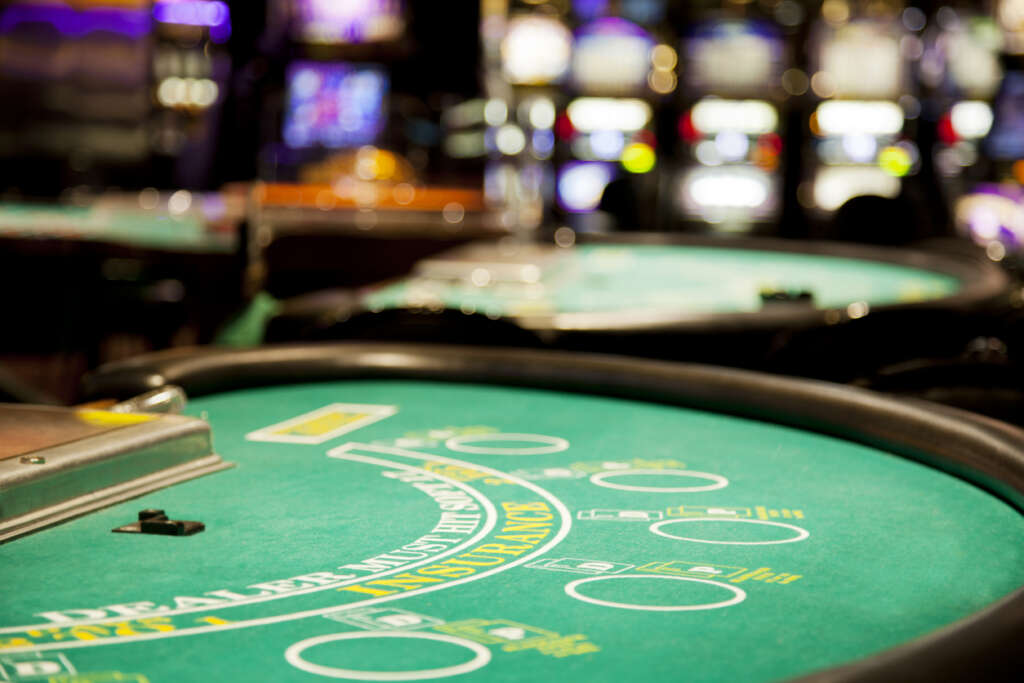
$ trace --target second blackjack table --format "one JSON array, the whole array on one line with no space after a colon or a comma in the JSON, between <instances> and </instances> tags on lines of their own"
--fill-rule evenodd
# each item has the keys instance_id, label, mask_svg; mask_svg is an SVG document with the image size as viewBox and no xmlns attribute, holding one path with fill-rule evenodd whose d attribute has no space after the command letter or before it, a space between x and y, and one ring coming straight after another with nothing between
<instances>
[{"instance_id":1,"label":"second blackjack table","mask_svg":"<svg viewBox=\"0 0 1024 683\"><path fill-rule=\"evenodd\" d=\"M423 260L408 277L367 288L319 292L285 301L267 327L267 341L367 339L561 348L730 365L844 381L866 376L886 365L915 358L957 356L973 338L996 333L1011 302L1012 285L1006 274L995 264L967 248L881 249L858 245L747 238L728 239L691 236L621 235L579 237L579 244L502 241L473 245Z\"/></svg>"},{"instance_id":2,"label":"second blackjack table","mask_svg":"<svg viewBox=\"0 0 1024 683\"><path fill-rule=\"evenodd\" d=\"M1017 642L1024 625L1024 435L1010 426L926 403L899 402L849 387L727 369L581 354L391 344L274 345L242 352L212 350L163 352L103 368L89 380L90 394L118 398L177 383L190 394L185 413L212 432L217 471L13 540L0 548L6 590L0 593L0 669L6 680L110 681L249 680L539 680L820 681L1007 680L1022 664ZM36 452L0 465L45 470L51 463ZM25 501L16 476L6 480L7 509ZM119 419L91 408L91 423L117 424ZM158 512L181 522L169 533Z\"/></svg>"}]
</instances>

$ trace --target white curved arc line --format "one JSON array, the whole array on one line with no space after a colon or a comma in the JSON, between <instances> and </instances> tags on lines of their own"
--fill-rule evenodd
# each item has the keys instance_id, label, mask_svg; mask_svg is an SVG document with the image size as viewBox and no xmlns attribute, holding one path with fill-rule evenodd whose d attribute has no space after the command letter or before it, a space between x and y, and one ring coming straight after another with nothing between
<instances>
[{"instance_id":1,"label":"white curved arc line","mask_svg":"<svg viewBox=\"0 0 1024 683\"><path fill-rule=\"evenodd\" d=\"M322 676L349 680L386 681L425 680L468 673L484 667L491 661L491 651L483 645L470 640L449 635L418 631L353 631L313 637L293 644L285 651L284 659L290 664L300 670ZM369 639L373 638L400 638L417 639L454 644L468 649L476 655L472 660L456 665L424 670L386 671L354 670L318 665L304 659L301 654L310 647L340 640Z\"/></svg>"},{"instance_id":2,"label":"white curved arc line","mask_svg":"<svg viewBox=\"0 0 1024 683\"><path fill-rule=\"evenodd\" d=\"M528 554L509 563L469 576L436 586L427 587L394 595L368 599L363 601L294 613L230 623L225 625L197 627L177 631L73 643L59 642L30 647L3 649L2 653L92 647L192 635L208 632L218 632L292 621L339 611L378 604L412 596L417 596L485 578L518 566L546 553L562 541L572 528L571 515L564 504L547 491L527 481L490 468L445 457L406 451L401 449L352 443L348 443L330 451L329 455L346 452L349 447L356 446L367 450L406 457L423 458L489 473L528 489L549 501L561 517L561 527L552 539ZM399 570L408 569L407 565ZM108 617L107 622L114 621Z\"/></svg>"},{"instance_id":3,"label":"white curved arc line","mask_svg":"<svg viewBox=\"0 0 1024 683\"><path fill-rule=\"evenodd\" d=\"M427 474L461 489L480 503L485 513L484 523L480 530L464 541L441 553L387 570L325 585L321 585L289 592L264 596L257 596L250 599L230 602L221 605L186 608L140 614L138 618L166 617L199 612L206 612L256 604L281 599L300 596L339 588L381 578L418 567L458 553L478 542L492 531L497 521L497 512L490 500L475 489L462 482L411 465L345 452L334 453L336 449L331 451L331 457L344 460L357 461L389 468ZM132 620L137 617L115 616L86 619L65 622L48 622L44 624L0 628L0 633L14 633L30 630L100 624Z\"/></svg>"}]
</instances>

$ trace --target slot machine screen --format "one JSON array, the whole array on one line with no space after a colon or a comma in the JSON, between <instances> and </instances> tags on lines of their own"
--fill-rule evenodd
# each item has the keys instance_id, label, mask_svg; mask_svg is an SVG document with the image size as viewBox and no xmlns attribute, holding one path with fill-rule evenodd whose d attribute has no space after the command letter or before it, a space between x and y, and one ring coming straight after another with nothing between
<instances>
[{"instance_id":1,"label":"slot machine screen","mask_svg":"<svg viewBox=\"0 0 1024 683\"><path fill-rule=\"evenodd\" d=\"M330 148L354 147L373 143L384 127L386 120L386 96L389 85L387 74L382 67L362 64L295 62L287 70L287 98L283 129L285 144L293 148L305 148L319 146Z\"/></svg>"},{"instance_id":2,"label":"slot machine screen","mask_svg":"<svg viewBox=\"0 0 1024 683\"><path fill-rule=\"evenodd\" d=\"M899 38L884 25L865 22L850 24L839 29L821 48L819 69L827 74L837 97L868 99L895 99L904 91L905 68L900 49Z\"/></svg>"},{"instance_id":3,"label":"slot machine screen","mask_svg":"<svg viewBox=\"0 0 1024 683\"><path fill-rule=\"evenodd\" d=\"M290 0L293 18L292 35L298 42L318 44L356 44L392 41L400 38L405 28L404 0Z\"/></svg>"},{"instance_id":4,"label":"slot machine screen","mask_svg":"<svg viewBox=\"0 0 1024 683\"><path fill-rule=\"evenodd\" d=\"M585 93L596 93L612 95L621 95L634 93L646 87L648 74L651 68L650 54L655 42L649 33L637 25L618 17L608 17L588 23L577 31L575 49L572 60L572 78L578 89Z\"/></svg>"},{"instance_id":5,"label":"slot machine screen","mask_svg":"<svg viewBox=\"0 0 1024 683\"><path fill-rule=\"evenodd\" d=\"M949 82L955 90L968 97L988 99L997 91L1003 75L999 61L999 53L1002 46L1002 38L994 21L985 17L971 17L969 21L961 22L943 36Z\"/></svg>"},{"instance_id":6,"label":"slot machine screen","mask_svg":"<svg viewBox=\"0 0 1024 683\"><path fill-rule=\"evenodd\" d=\"M766 84L779 82L783 61L783 44L781 36L771 25L761 22L724 21L720 22L708 22L697 27L687 40L684 47L688 68L685 72L689 86L696 90L722 92L751 91L765 88Z\"/></svg>"}]
</instances>

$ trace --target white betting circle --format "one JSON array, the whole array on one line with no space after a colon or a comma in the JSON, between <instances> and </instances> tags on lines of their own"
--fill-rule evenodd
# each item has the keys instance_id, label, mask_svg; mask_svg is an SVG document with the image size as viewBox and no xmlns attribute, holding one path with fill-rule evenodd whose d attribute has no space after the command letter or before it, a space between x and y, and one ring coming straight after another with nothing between
<instances>
[{"instance_id":1,"label":"white betting circle","mask_svg":"<svg viewBox=\"0 0 1024 683\"><path fill-rule=\"evenodd\" d=\"M449 438L445 443L446 448L452 451L474 454L495 455L536 455L556 453L567 450L570 444L566 439L551 436L535 434L495 433L491 434L476 434L462 435ZM468 445L479 441L513 441L538 442L544 445L531 447L513 448L495 447Z\"/></svg>"},{"instance_id":2,"label":"white betting circle","mask_svg":"<svg viewBox=\"0 0 1024 683\"><path fill-rule=\"evenodd\" d=\"M618 469L594 473L590 478L591 483L603 487L621 490L645 492L698 492L716 490L728 486L729 482L725 477L716 474L694 471L670 469ZM610 477L643 475L656 475L654 474L685 477L691 477L699 479L709 480L713 483L701 486L666 487L630 485L607 481Z\"/></svg>"},{"instance_id":3,"label":"white betting circle","mask_svg":"<svg viewBox=\"0 0 1024 683\"><path fill-rule=\"evenodd\" d=\"M699 611L723 608L742 602L746 597L746 593L738 587L704 579L672 576L637 574L620 574L614 575L590 577L570 582L564 588L567 595L581 601L597 605L622 609L665 612L674 611ZM618 580L624 579L638 579L671 580L707 584L726 589L734 595L730 598L720 602L691 605L651 605L617 602L598 599L583 595L576 589L583 584L601 581Z\"/></svg>"},{"instance_id":4,"label":"white betting circle","mask_svg":"<svg viewBox=\"0 0 1024 683\"><path fill-rule=\"evenodd\" d=\"M656 522L649 527L650 531L661 536L679 540L709 544L732 545L766 545L790 543L801 541L809 537L810 533L801 527L790 524L765 520L740 519L700 518L687 518L685 519L672 519ZM673 535L660 528L669 524L686 523L689 522L711 522L746 523L785 528L797 532L797 536L790 538L778 540L758 541L732 541L700 539Z\"/></svg>"},{"instance_id":5,"label":"white betting circle","mask_svg":"<svg viewBox=\"0 0 1024 683\"><path fill-rule=\"evenodd\" d=\"M413 631L380 631L376 632L361 631L339 633L310 638L293 644L285 651L285 660L300 670L323 676L342 679L372 681L401 681L422 680L446 677L471 672L486 666L492 657L490 651L484 646L469 640L448 635ZM401 671L372 671L345 669L314 664L302 658L302 653L309 648L326 643L344 640L366 639L369 638L402 638L430 640L458 645L467 648L475 654L474 658L462 664L432 669Z\"/></svg>"}]
</instances>

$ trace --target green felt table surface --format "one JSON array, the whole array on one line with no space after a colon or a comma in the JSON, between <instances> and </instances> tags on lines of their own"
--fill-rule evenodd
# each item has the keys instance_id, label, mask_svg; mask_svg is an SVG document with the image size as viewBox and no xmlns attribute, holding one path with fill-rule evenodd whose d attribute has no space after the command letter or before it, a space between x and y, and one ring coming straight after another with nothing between
<instances>
[{"instance_id":1,"label":"green felt table surface","mask_svg":"<svg viewBox=\"0 0 1024 683\"><path fill-rule=\"evenodd\" d=\"M179 215L136 209L67 206L12 203L0 203L0 237L60 238L113 243L142 248L163 249L192 252L231 253L237 240L237 235L210 231L199 216L190 214Z\"/></svg>"},{"instance_id":2,"label":"green felt table surface","mask_svg":"<svg viewBox=\"0 0 1024 683\"><path fill-rule=\"evenodd\" d=\"M0 667L15 681L19 672L75 671L59 681L308 681L321 679L416 680L427 675L477 681L584 680L772 681L871 655L967 616L1024 584L1024 519L1011 506L959 479L871 447L781 426L659 404L531 389L395 380L364 380L249 389L195 399L187 411L210 419L218 452L237 467L161 491L0 546ZM165 509L171 518L203 521L208 528L195 536L173 537L110 533L149 507Z\"/></svg>"},{"instance_id":3,"label":"green felt table surface","mask_svg":"<svg viewBox=\"0 0 1024 683\"><path fill-rule=\"evenodd\" d=\"M566 252L560 263L538 283L497 282L479 287L468 281L458 282L411 278L374 291L365 298L368 308L381 309L414 306L440 306L508 317L522 314L642 310L693 313L747 313L761 310L763 290L812 293L817 308L843 308L857 301L873 306L935 300L955 294L962 286L955 276L900 264L824 255L714 247L642 245L582 245Z\"/></svg>"}]
</instances>

